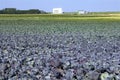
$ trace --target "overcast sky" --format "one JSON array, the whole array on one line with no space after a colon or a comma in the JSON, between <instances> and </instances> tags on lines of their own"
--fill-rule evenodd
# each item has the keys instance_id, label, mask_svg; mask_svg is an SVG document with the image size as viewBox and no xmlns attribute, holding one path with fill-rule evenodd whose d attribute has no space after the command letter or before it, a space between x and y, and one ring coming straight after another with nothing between
<instances>
[{"instance_id":1,"label":"overcast sky","mask_svg":"<svg viewBox=\"0 0 120 80\"><path fill-rule=\"evenodd\" d=\"M80 10L93 11L120 11L120 0L0 0L0 9L6 8L10 8L25 9L38 9L51 12L53 8L61 8L64 10L62 11L68 12Z\"/></svg>"}]
</instances>

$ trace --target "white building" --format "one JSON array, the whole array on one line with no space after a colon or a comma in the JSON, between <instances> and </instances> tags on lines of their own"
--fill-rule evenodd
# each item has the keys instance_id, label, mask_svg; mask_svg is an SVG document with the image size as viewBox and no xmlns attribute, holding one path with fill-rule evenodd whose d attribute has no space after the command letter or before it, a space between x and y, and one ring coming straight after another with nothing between
<instances>
[{"instance_id":1,"label":"white building","mask_svg":"<svg viewBox=\"0 0 120 80\"><path fill-rule=\"evenodd\" d=\"M63 12L62 8L53 8L53 14L63 14Z\"/></svg>"},{"instance_id":2,"label":"white building","mask_svg":"<svg viewBox=\"0 0 120 80\"><path fill-rule=\"evenodd\" d=\"M83 10L79 10L78 13L79 14L87 14L87 12Z\"/></svg>"}]
</instances>

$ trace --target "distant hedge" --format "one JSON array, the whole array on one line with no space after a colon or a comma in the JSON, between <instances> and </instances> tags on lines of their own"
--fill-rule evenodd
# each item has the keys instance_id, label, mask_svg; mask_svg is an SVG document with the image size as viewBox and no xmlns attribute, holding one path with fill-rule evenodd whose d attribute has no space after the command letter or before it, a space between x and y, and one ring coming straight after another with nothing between
<instances>
[{"instance_id":1,"label":"distant hedge","mask_svg":"<svg viewBox=\"0 0 120 80\"><path fill-rule=\"evenodd\" d=\"M6 8L1 10L0 9L0 14L45 14L48 13L42 10L36 9L23 10L18 10L15 8Z\"/></svg>"}]
</instances>

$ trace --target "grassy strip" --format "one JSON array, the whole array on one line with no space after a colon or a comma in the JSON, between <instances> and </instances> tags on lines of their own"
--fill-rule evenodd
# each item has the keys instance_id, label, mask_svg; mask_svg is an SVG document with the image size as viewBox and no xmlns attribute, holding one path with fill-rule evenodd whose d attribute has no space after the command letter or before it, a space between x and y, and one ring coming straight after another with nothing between
<instances>
[{"instance_id":1,"label":"grassy strip","mask_svg":"<svg viewBox=\"0 0 120 80\"><path fill-rule=\"evenodd\" d=\"M59 21L65 20L63 21L69 20L73 21L80 20L120 20L120 17L0 17L0 20L59 20L57 21L61 20Z\"/></svg>"},{"instance_id":2,"label":"grassy strip","mask_svg":"<svg viewBox=\"0 0 120 80\"><path fill-rule=\"evenodd\" d=\"M95 15L90 14L86 15L59 15L45 14L40 15L42 14L1 14L0 16L0 20L87 20L85 19L89 20L88 19L92 20L96 19L94 20L101 19L111 19L120 20L120 15L119 14L109 15L108 14L106 15L107 14L102 15L104 14L98 15L97 14Z\"/></svg>"}]
</instances>

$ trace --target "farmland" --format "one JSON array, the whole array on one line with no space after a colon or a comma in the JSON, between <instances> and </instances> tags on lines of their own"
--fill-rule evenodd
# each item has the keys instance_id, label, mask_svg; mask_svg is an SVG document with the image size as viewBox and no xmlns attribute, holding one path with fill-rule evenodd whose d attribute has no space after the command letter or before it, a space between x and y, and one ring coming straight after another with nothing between
<instances>
[{"instance_id":1,"label":"farmland","mask_svg":"<svg viewBox=\"0 0 120 80\"><path fill-rule=\"evenodd\" d=\"M1 14L0 17L0 66L1 64L0 71L0 80L29 80L27 79L34 80L99 80L104 75L105 80L108 79L120 80L120 45L120 15L118 14L99 14L77 15L69 15L65 14L65 15L35 14L20 14L22 15L15 14L9 15L11 14Z\"/></svg>"},{"instance_id":2,"label":"farmland","mask_svg":"<svg viewBox=\"0 0 120 80\"><path fill-rule=\"evenodd\" d=\"M28 14L24 15L13 15L3 14L5 15L0 15L0 32L7 33L39 33L51 33L58 32L56 33L67 32L80 32L81 34L85 34L89 36L92 35L119 35L120 27L119 28L120 22L120 17L119 13L118 15L113 14L115 15L85 15L87 16L83 15L82 16L78 15L47 15L32 15Z\"/></svg>"}]
</instances>

